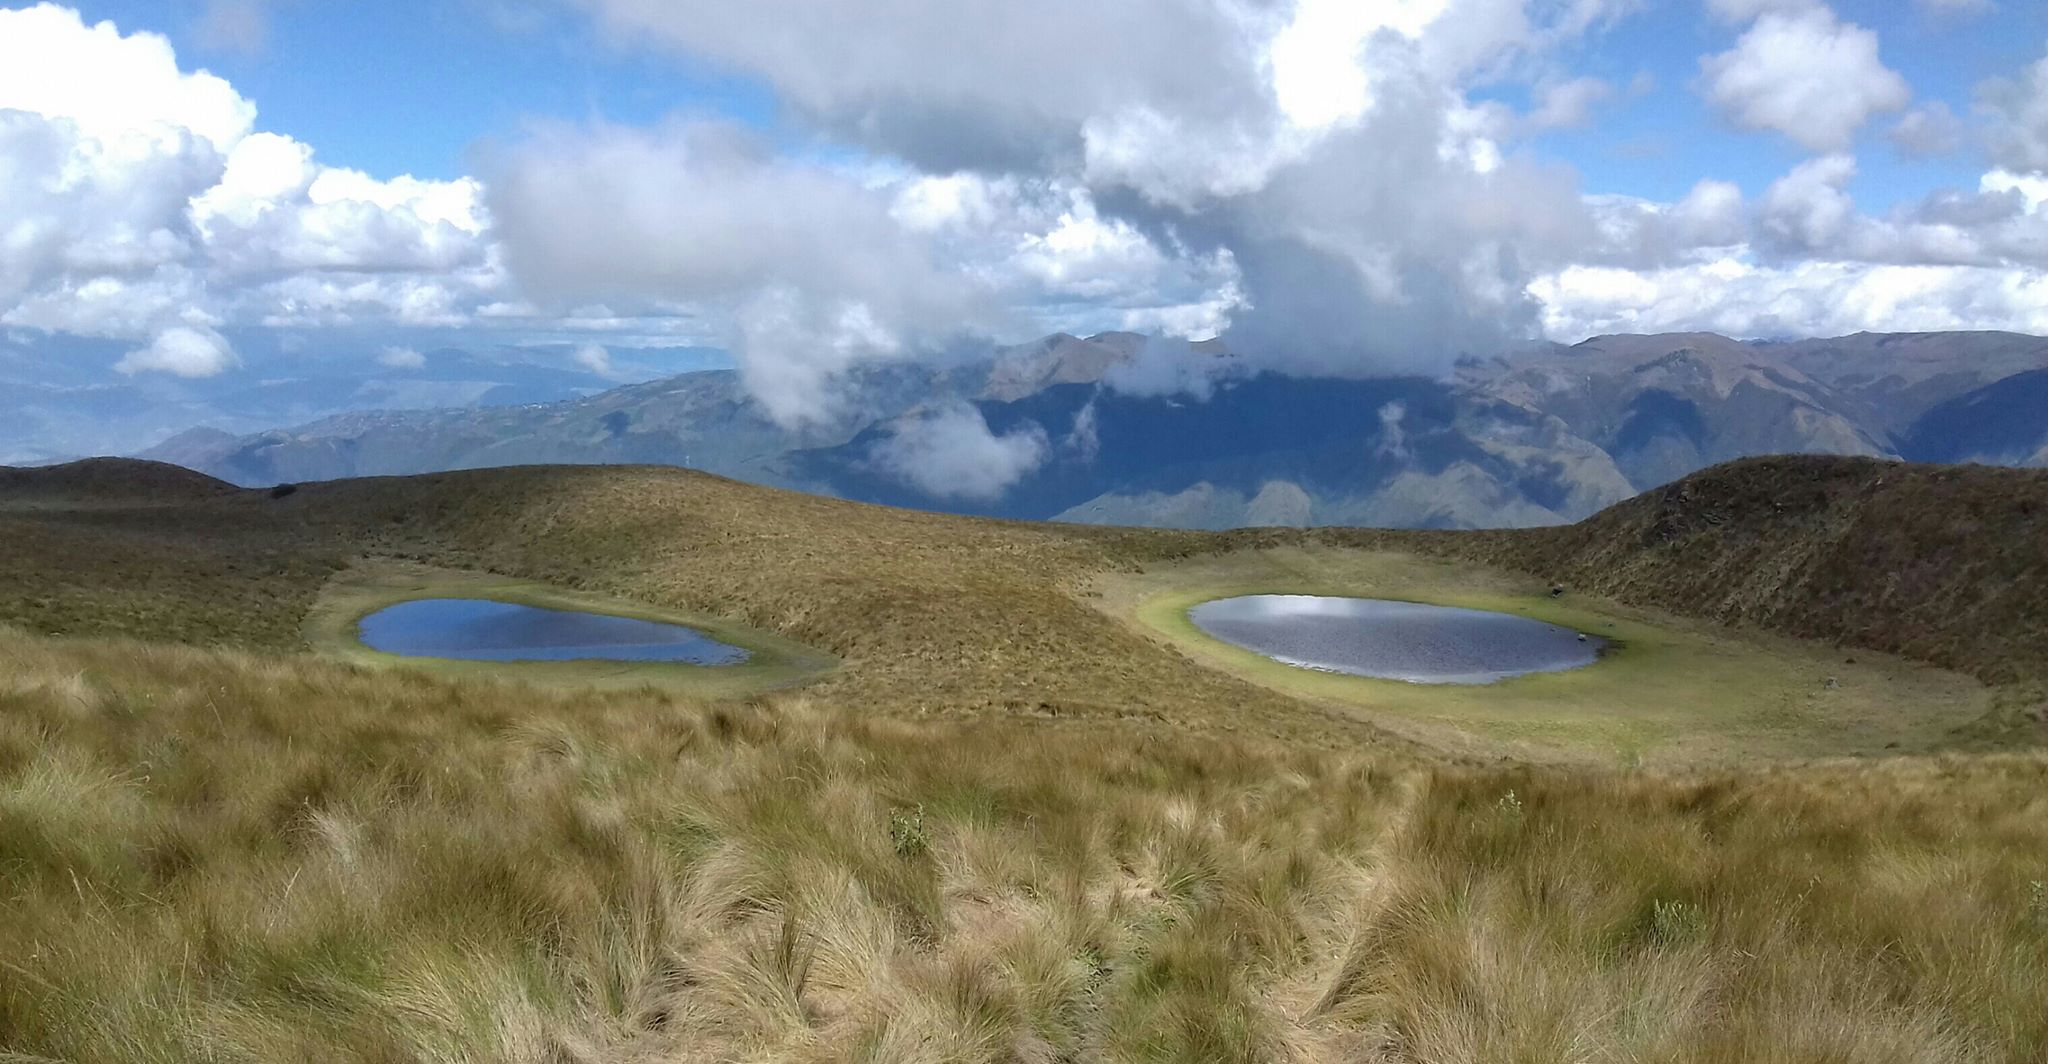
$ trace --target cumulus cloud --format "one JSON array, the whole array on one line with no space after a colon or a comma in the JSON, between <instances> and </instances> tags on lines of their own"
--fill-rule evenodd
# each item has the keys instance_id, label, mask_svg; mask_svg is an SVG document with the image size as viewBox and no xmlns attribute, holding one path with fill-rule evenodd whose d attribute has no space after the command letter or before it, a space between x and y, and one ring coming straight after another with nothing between
<instances>
[{"instance_id":1,"label":"cumulus cloud","mask_svg":"<svg viewBox=\"0 0 2048 1064\"><path fill-rule=\"evenodd\" d=\"M1961 150L1965 144L1967 132L1965 125L1946 103L1937 100L1915 107L1904 114L1888 135L1901 154L1911 158L1929 158L1952 154Z\"/></svg>"},{"instance_id":2,"label":"cumulus cloud","mask_svg":"<svg viewBox=\"0 0 2048 1064\"><path fill-rule=\"evenodd\" d=\"M1852 156L1836 154L1804 162L1769 187L1761 203L1761 218L1763 231L1782 246L1795 251L1815 251L1833 247L1856 219L1856 208L1845 188L1858 169Z\"/></svg>"},{"instance_id":3,"label":"cumulus cloud","mask_svg":"<svg viewBox=\"0 0 2048 1064\"><path fill-rule=\"evenodd\" d=\"M1733 122L1744 128L1775 131L1814 151L1834 151L1847 147L1858 130L1874 115L1902 110L1912 97L1905 79L1881 62L1876 32L1840 20L1825 6L1801 6L1786 10L1774 4L1742 36L1732 50L1702 59L1703 90L1708 100Z\"/></svg>"},{"instance_id":4,"label":"cumulus cloud","mask_svg":"<svg viewBox=\"0 0 2048 1064\"><path fill-rule=\"evenodd\" d=\"M1810 259L1841 263L1998 266L2031 269L2048 267L2048 213L2031 193L2035 181L2001 170L1986 174L1975 191L1943 190L1875 217L1858 210L1847 188L1857 169L1854 159L1843 154L1806 161L1772 184L1758 204L1756 219L1757 250L1777 259Z\"/></svg>"},{"instance_id":5,"label":"cumulus cloud","mask_svg":"<svg viewBox=\"0 0 2048 1064\"><path fill-rule=\"evenodd\" d=\"M781 98L820 127L907 159L924 170L1042 170L1082 152L1082 129L1090 120L1149 112L1208 128L1226 127L1265 95L1258 57L1244 46L1245 35L1274 17L1269 5L1199 0L1049 0L1028 4L999 0L877 6L857 0L757 0L753 3L681 6L662 0L585 0L621 37L662 42L692 57L749 73L773 84Z\"/></svg>"},{"instance_id":6,"label":"cumulus cloud","mask_svg":"<svg viewBox=\"0 0 2048 1064\"><path fill-rule=\"evenodd\" d=\"M597 301L618 309L706 308L725 320L725 338L754 396L771 416L788 426L827 421L843 412L838 386L853 367L939 345L984 318L983 285L940 261L933 242L893 217L888 194L827 165L780 157L733 127L696 124L649 131L614 128L552 130L512 149L493 165L490 202L510 264L533 296L565 303Z\"/></svg>"},{"instance_id":7,"label":"cumulus cloud","mask_svg":"<svg viewBox=\"0 0 2048 1064\"><path fill-rule=\"evenodd\" d=\"M181 140L191 135L205 139L224 151L252 129L257 110L224 80L204 72L182 72L169 40L151 32L125 35L110 21L88 26L76 11L47 2L23 9L0 10L0 107L67 119L83 137L116 146L135 139Z\"/></svg>"},{"instance_id":8,"label":"cumulus cloud","mask_svg":"<svg viewBox=\"0 0 2048 1064\"><path fill-rule=\"evenodd\" d=\"M1574 257L1582 263L1635 267L1659 266L1698 258L1702 253L1746 244L1751 238L1751 217L1740 188L1732 183L1709 179L1700 181L1677 202L1664 203L1636 197L1613 195L1588 197L1587 208L1592 214L1597 237Z\"/></svg>"},{"instance_id":9,"label":"cumulus cloud","mask_svg":"<svg viewBox=\"0 0 2048 1064\"><path fill-rule=\"evenodd\" d=\"M2048 322L2048 176L2004 170L1988 171L1975 189L1945 189L1877 215L1859 211L1848 190L1857 168L1852 156L1837 154L1805 161L1771 184L1754 204L1744 205L1735 190L1687 197L1721 204L1703 213L1719 221L1684 238L1674 223L1678 206L1623 200L1601 205L1603 252L1536 278L1529 291L1543 307L1543 330L1553 339L1570 342L1598 333L1706 329L1741 336L1831 335L1859 331L1995 328L2039 333Z\"/></svg>"},{"instance_id":10,"label":"cumulus cloud","mask_svg":"<svg viewBox=\"0 0 2048 1064\"><path fill-rule=\"evenodd\" d=\"M245 138L231 150L219 182L191 201L190 216L204 238L217 267L231 274L256 275L316 271L437 273L484 262L487 250L480 186L473 180L423 181L406 176L382 182L360 172L316 164L311 147L278 134L258 133Z\"/></svg>"},{"instance_id":11,"label":"cumulus cloud","mask_svg":"<svg viewBox=\"0 0 2048 1064\"><path fill-rule=\"evenodd\" d=\"M1375 451L1382 455L1398 458L1406 458L1409 454L1405 427L1407 407L1404 401L1396 400L1384 404L1379 410L1377 415L1380 425L1380 432Z\"/></svg>"},{"instance_id":12,"label":"cumulus cloud","mask_svg":"<svg viewBox=\"0 0 2048 1064\"><path fill-rule=\"evenodd\" d=\"M396 346L388 346L381 350L376 358L377 363L388 368L404 370L416 370L425 367L427 360L425 355L415 349Z\"/></svg>"},{"instance_id":13,"label":"cumulus cloud","mask_svg":"<svg viewBox=\"0 0 2048 1064\"><path fill-rule=\"evenodd\" d=\"M1528 123L1536 129L1570 128L1585 125L1590 119L1594 108L1615 94L1614 86L1602 79L1591 77L1580 77L1544 85L1539 91L1534 108L1528 116Z\"/></svg>"},{"instance_id":14,"label":"cumulus cloud","mask_svg":"<svg viewBox=\"0 0 2048 1064\"><path fill-rule=\"evenodd\" d=\"M159 332L148 345L130 352L116 365L116 369L125 374L160 372L187 378L203 378L217 375L235 366L238 360L228 342L216 332L205 327L175 326Z\"/></svg>"},{"instance_id":15,"label":"cumulus cloud","mask_svg":"<svg viewBox=\"0 0 2048 1064\"><path fill-rule=\"evenodd\" d=\"M1098 211L1092 220L1078 213L1067 233L1126 278L1146 246L1193 272L1237 276L1200 299L1154 308L1149 324L1191 334L1227 325L1233 348L1276 366L1351 374L1445 370L1456 357L1535 328L1525 281L1591 227L1568 172L1503 155L1498 114L1464 99L1462 82L1569 40L1629 5L1591 0L1563 4L1465 0L1388 4L1152 0L1108 5L1082 0L1023 5L994 0L935 6L777 0L714 13L643 0L588 0L612 26L763 78L822 130L930 173L1000 175L1084 191ZM1594 93L1580 84L1559 98L1558 120ZM1025 255L1055 247L1051 232Z\"/></svg>"},{"instance_id":16,"label":"cumulus cloud","mask_svg":"<svg viewBox=\"0 0 2048 1064\"><path fill-rule=\"evenodd\" d=\"M1100 419L1096 400L1092 398L1076 415L1070 433L1061 443L1062 449L1078 458L1081 462L1093 462L1100 452Z\"/></svg>"},{"instance_id":17,"label":"cumulus cloud","mask_svg":"<svg viewBox=\"0 0 2048 1064\"><path fill-rule=\"evenodd\" d=\"M1156 336L1147 339L1132 357L1116 364L1104 375L1103 383L1116 392L1135 397L1187 396L1199 401L1207 401L1219 381L1243 372L1244 367L1234 359L1219 356L1198 349L1184 339Z\"/></svg>"},{"instance_id":18,"label":"cumulus cloud","mask_svg":"<svg viewBox=\"0 0 2048 1064\"><path fill-rule=\"evenodd\" d=\"M1722 19L1733 22L1747 22L1763 14L1774 12L1793 12L1811 10L1822 6L1821 0L1708 0L1707 5L1710 11Z\"/></svg>"},{"instance_id":19,"label":"cumulus cloud","mask_svg":"<svg viewBox=\"0 0 2048 1064\"><path fill-rule=\"evenodd\" d=\"M989 500L997 497L1040 466L1051 448L1043 428L1031 423L997 437L978 410L966 403L955 403L907 416L894 424L889 435L873 446L868 459L873 465L934 497Z\"/></svg>"},{"instance_id":20,"label":"cumulus cloud","mask_svg":"<svg viewBox=\"0 0 2048 1064\"><path fill-rule=\"evenodd\" d=\"M1933 331L1959 329L2004 329L2038 334L2048 332L2048 275L2040 271L1965 266L1875 265L1811 260L1774 266L1730 258L1700 264L1645 271L1575 266L1538 279L1532 286L1545 306L1546 332L1565 343L1606 333L1711 330L1738 337L1774 338L1841 335L1859 331Z\"/></svg>"},{"instance_id":21,"label":"cumulus cloud","mask_svg":"<svg viewBox=\"0 0 2048 1064\"><path fill-rule=\"evenodd\" d=\"M316 162L311 147L280 135L255 132L256 107L216 75L183 70L168 40L152 33L125 34L112 23L87 24L75 11L47 3L0 14L0 182L0 322L86 334L158 341L194 314L214 320L335 324L369 321L465 321L481 293L502 287L476 183L378 179ZM175 343L166 364L205 365L187 336Z\"/></svg>"},{"instance_id":22,"label":"cumulus cloud","mask_svg":"<svg viewBox=\"0 0 2048 1064\"><path fill-rule=\"evenodd\" d=\"M1990 141L1994 159L2003 168L2020 171L2048 172L2048 58L2042 58L2015 77L1990 79L1978 89L1980 107L1990 122Z\"/></svg>"},{"instance_id":23,"label":"cumulus cloud","mask_svg":"<svg viewBox=\"0 0 2048 1064\"><path fill-rule=\"evenodd\" d=\"M579 365L593 373L603 376L610 376L614 371L609 350L601 344L587 343L576 348L571 357Z\"/></svg>"}]
</instances>

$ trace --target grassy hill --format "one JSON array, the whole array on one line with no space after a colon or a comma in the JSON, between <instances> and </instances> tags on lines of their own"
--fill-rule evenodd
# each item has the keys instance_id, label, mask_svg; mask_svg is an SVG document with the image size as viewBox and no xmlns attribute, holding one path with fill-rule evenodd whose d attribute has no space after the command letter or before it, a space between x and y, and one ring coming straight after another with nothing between
<instances>
[{"instance_id":1,"label":"grassy hill","mask_svg":"<svg viewBox=\"0 0 2048 1064\"><path fill-rule=\"evenodd\" d=\"M160 503L191 502L234 493L238 489L224 481L168 463L136 459L97 458L50 466L22 468L0 467L0 504L11 508L51 504L139 506Z\"/></svg>"},{"instance_id":2,"label":"grassy hill","mask_svg":"<svg viewBox=\"0 0 2048 1064\"><path fill-rule=\"evenodd\" d=\"M1764 627L1789 634L1891 652L1971 672L1993 682L2048 677L2048 471L1911 465L1863 459L1810 456L1748 459L1719 466L1618 505L1576 526L1436 539L1432 546L1447 553L1543 575L1574 588L1723 622Z\"/></svg>"},{"instance_id":3,"label":"grassy hill","mask_svg":"<svg viewBox=\"0 0 2048 1064\"><path fill-rule=\"evenodd\" d=\"M1574 601L1614 598L1960 665L2033 698L2044 574L2031 478L1789 459L1721 468L1568 529L1507 534L1173 533L988 522L860 506L657 468L533 468L313 484L280 498L137 464L8 472L1 491L0 738L0 1059L295 1061L913 1061L2030 1060L2048 1051L2048 757L2029 751L1637 768L1531 762L1393 738L1367 714L1217 667L1123 617L1115 596L1165 573L1309 559L1332 571L1422 555L1564 580ZM509 682L349 664L305 652L304 618L356 573L402 563L422 572L479 572L721 618L828 651L841 665L811 686L743 699Z\"/></svg>"}]
</instances>

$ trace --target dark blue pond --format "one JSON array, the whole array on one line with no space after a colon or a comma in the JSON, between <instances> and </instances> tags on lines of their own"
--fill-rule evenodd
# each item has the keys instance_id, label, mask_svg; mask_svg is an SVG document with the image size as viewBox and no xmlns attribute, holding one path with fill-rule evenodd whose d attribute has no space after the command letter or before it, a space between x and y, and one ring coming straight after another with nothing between
<instances>
[{"instance_id":1,"label":"dark blue pond","mask_svg":"<svg viewBox=\"0 0 2048 1064\"><path fill-rule=\"evenodd\" d=\"M551 609L476 599L423 599L398 603L360 619L359 639L374 650L405 656L501 662L592 660L728 665L744 662L747 652L686 627L612 615Z\"/></svg>"},{"instance_id":2,"label":"dark blue pond","mask_svg":"<svg viewBox=\"0 0 2048 1064\"><path fill-rule=\"evenodd\" d=\"M1290 665L1330 672L1431 684L1483 684L1530 673L1570 670L1593 664L1606 644L1602 640L1538 620L1495 612L1385 600L1287 595L1259 595L1206 602L1188 611L1191 622L1209 635Z\"/></svg>"}]
</instances>

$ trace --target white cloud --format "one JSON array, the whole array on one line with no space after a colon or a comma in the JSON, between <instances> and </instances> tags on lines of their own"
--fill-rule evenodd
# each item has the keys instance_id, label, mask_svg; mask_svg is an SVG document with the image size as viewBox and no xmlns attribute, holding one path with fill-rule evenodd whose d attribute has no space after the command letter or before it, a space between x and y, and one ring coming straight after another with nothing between
<instances>
[{"instance_id":1,"label":"white cloud","mask_svg":"<svg viewBox=\"0 0 2048 1064\"><path fill-rule=\"evenodd\" d=\"M697 58L771 81L786 104L818 125L938 172L962 168L1033 168L1079 149L1077 133L1089 119L1145 109L1191 117L1207 128L1223 125L1265 97L1258 55L1245 47L1246 37L1270 34L1271 11L1229 0L1044 0L1029 4L992 0L876 5L859 0L759 0L743 4L679 5L663 0L588 0L621 38L664 43Z\"/></svg>"},{"instance_id":2,"label":"white cloud","mask_svg":"<svg viewBox=\"0 0 2048 1064\"><path fill-rule=\"evenodd\" d=\"M161 151L153 140L136 152L81 136L75 124L18 111L0 111L0 192L0 315L13 302L60 285L68 278L89 279L96 276L130 279L193 257L196 240L183 211L189 195L216 177L221 164L208 143L188 137L167 142Z\"/></svg>"},{"instance_id":3,"label":"white cloud","mask_svg":"<svg viewBox=\"0 0 2048 1064\"><path fill-rule=\"evenodd\" d=\"M1165 337L1155 337L1147 340L1131 358L1112 366L1103 379L1103 383L1116 392L1136 397L1185 396L1204 401L1210 397L1219 381L1242 371L1244 367L1233 360L1214 356L1198 350L1185 340Z\"/></svg>"},{"instance_id":4,"label":"white cloud","mask_svg":"<svg viewBox=\"0 0 2048 1064\"><path fill-rule=\"evenodd\" d=\"M1671 211L1679 245L1687 248L1728 246L1742 242L1746 233L1743 198L1739 187L1732 183L1708 179L1700 181Z\"/></svg>"},{"instance_id":5,"label":"white cloud","mask_svg":"<svg viewBox=\"0 0 2048 1064\"><path fill-rule=\"evenodd\" d=\"M1738 185L1712 179L1699 181L1678 203L1662 203L1635 197L1608 195L1588 198L1587 204L1598 236L1574 256L1580 264L1637 267L1651 267L1718 257L1729 247L1747 244L1752 237L1749 210Z\"/></svg>"},{"instance_id":6,"label":"white cloud","mask_svg":"<svg viewBox=\"0 0 2048 1064\"><path fill-rule=\"evenodd\" d=\"M571 357L577 364L594 373L603 376L609 376L613 371L610 353L602 344L588 343L577 347Z\"/></svg>"},{"instance_id":7,"label":"white cloud","mask_svg":"<svg viewBox=\"0 0 2048 1064\"><path fill-rule=\"evenodd\" d=\"M1912 94L1904 78L1882 64L1876 32L1840 21L1824 6L1788 12L1773 10L1763 14L1730 51L1702 59L1704 94L1732 121L1745 128L1777 131L1813 151L1834 151L1847 147L1858 130L1874 115L1904 109Z\"/></svg>"},{"instance_id":8,"label":"white cloud","mask_svg":"<svg viewBox=\"0 0 2048 1064\"><path fill-rule=\"evenodd\" d=\"M1720 18L1732 22L1746 23L1766 13L1779 12L1795 12L1811 10L1824 6L1820 0L1707 0L1708 9Z\"/></svg>"},{"instance_id":9,"label":"white cloud","mask_svg":"<svg viewBox=\"0 0 2048 1064\"><path fill-rule=\"evenodd\" d=\"M2015 193L2022 197L2029 212L2035 212L2048 205L2048 174L2020 174L2001 169L1989 172L1980 179L1980 189L1987 193Z\"/></svg>"},{"instance_id":10,"label":"white cloud","mask_svg":"<svg viewBox=\"0 0 2048 1064\"><path fill-rule=\"evenodd\" d=\"M340 324L374 321L461 323L484 293L503 287L475 181L382 180L317 163L312 148L282 135L252 132L257 108L218 76L181 70L169 41L150 33L124 34L111 23L88 25L69 9L45 4L0 12L0 193L0 322L120 338L150 338L191 319Z\"/></svg>"},{"instance_id":11,"label":"white cloud","mask_svg":"<svg viewBox=\"0 0 2048 1064\"><path fill-rule=\"evenodd\" d=\"M1377 453L1404 459L1409 455L1405 425L1407 407L1405 402L1396 399L1385 404L1379 410L1377 415L1380 423L1380 434L1376 446Z\"/></svg>"},{"instance_id":12,"label":"white cloud","mask_svg":"<svg viewBox=\"0 0 2048 1064\"><path fill-rule=\"evenodd\" d=\"M1051 449L1044 429L1032 423L997 437L977 409L961 402L900 418L892 427L890 435L873 446L868 459L876 466L933 497L987 500L995 498L1039 467Z\"/></svg>"},{"instance_id":13,"label":"white cloud","mask_svg":"<svg viewBox=\"0 0 2048 1064\"><path fill-rule=\"evenodd\" d=\"M1770 186L1761 201L1761 224L1764 232L1784 246L1799 251L1815 251L1833 247L1857 219L1856 208L1845 187L1858 171L1854 157L1836 154L1803 162Z\"/></svg>"},{"instance_id":14,"label":"white cloud","mask_svg":"<svg viewBox=\"0 0 2048 1064\"><path fill-rule=\"evenodd\" d=\"M2041 183L2001 170L1985 174L1977 191L1942 190L1915 204L1902 205L1878 217L1859 211L1847 188L1857 169L1851 156L1835 155L1807 161L1771 185L1759 202L1755 217L1757 249L1778 260L1806 259L1851 264L2004 266L2029 269L2048 267L2048 216L2034 193Z\"/></svg>"},{"instance_id":15,"label":"white cloud","mask_svg":"<svg viewBox=\"0 0 2048 1064\"><path fill-rule=\"evenodd\" d=\"M266 275L312 271L437 273L484 262L488 221L481 205L482 188L475 180L423 181L407 176L381 182L357 171L318 165L309 146L275 134L259 133L242 140L229 156L220 183L193 199L189 215L202 232L217 267L229 274Z\"/></svg>"},{"instance_id":16,"label":"white cloud","mask_svg":"<svg viewBox=\"0 0 2048 1064\"><path fill-rule=\"evenodd\" d=\"M1889 133L1890 138L1901 154L1911 158L1928 158L1954 154L1964 147L1967 131L1963 123L1944 102L1936 100L1914 108L1904 114Z\"/></svg>"},{"instance_id":17,"label":"white cloud","mask_svg":"<svg viewBox=\"0 0 2048 1064\"><path fill-rule=\"evenodd\" d=\"M1767 267L1737 257L1707 263L1646 271L1576 266L1537 279L1531 290L1545 305L1545 332L1563 343L1607 333L1711 330L1738 337L1832 336L1861 331L1933 331L1959 329L2002 329L2039 334L2048 333L2048 272L1991 267L1863 264L1811 260Z\"/></svg>"},{"instance_id":18,"label":"white cloud","mask_svg":"<svg viewBox=\"0 0 2048 1064\"><path fill-rule=\"evenodd\" d=\"M1497 143L1508 124L1497 106L1467 100L1464 80L1503 77L1631 5L1607 0L1408 0L1371 4L1332 0L1277 4L1231 0L1067 0L1021 5L1002 0L882 7L850 0L788 0L697 10L649 0L589 0L614 28L758 77L825 133L935 175L964 170L1087 191L1100 212L1024 247L1021 255L1050 290L1076 282L1077 308L1101 310L1103 296L1077 290L1141 276L1146 243L1169 265L1158 276L1214 278L1188 296L1123 307L1124 321L1190 331L1229 323L1232 346L1275 365L1348 374L1442 370L1459 355L1533 330L1535 309L1524 292L1528 277L1592 231L1568 171L1507 155ZM918 228L950 212L983 219L989 204L957 182L898 211ZM965 257L967 272L1003 290L1017 264L977 253ZM515 253L514 270L551 272L548 262ZM516 246L505 200L492 203ZM576 195L548 197L574 213ZM761 242L778 244L772 221Z\"/></svg>"},{"instance_id":19,"label":"white cloud","mask_svg":"<svg viewBox=\"0 0 2048 1064\"><path fill-rule=\"evenodd\" d=\"M908 227L892 213L890 195L829 167L773 156L744 133L727 126L694 125L649 132L612 128L547 132L498 160L489 198L510 262L531 294L560 303L599 300L616 310L701 310L727 321L727 342L752 393L770 415L787 426L831 420L844 412L837 388L846 373L863 362L891 359L946 341L986 317L986 284L941 262L936 238Z\"/></svg>"},{"instance_id":20,"label":"white cloud","mask_svg":"<svg viewBox=\"0 0 2048 1064\"><path fill-rule=\"evenodd\" d=\"M113 145L135 138L175 141L188 134L206 138L223 151L233 146L253 125L257 110L225 81L205 72L183 73L167 38L151 33L122 34L111 21L87 26L76 11L46 2L24 9L0 10L0 107L71 121L83 136Z\"/></svg>"},{"instance_id":21,"label":"white cloud","mask_svg":"<svg viewBox=\"0 0 2048 1064\"><path fill-rule=\"evenodd\" d=\"M1989 79L1978 90L1980 108L1991 122L1990 139L1994 160L2003 168L2020 171L2048 172L2048 57L2028 66L2018 77Z\"/></svg>"},{"instance_id":22,"label":"white cloud","mask_svg":"<svg viewBox=\"0 0 2048 1064\"><path fill-rule=\"evenodd\" d=\"M114 367L122 373L161 372L188 378L203 378L217 375L236 365L238 360L227 341L211 329L186 326L174 326L159 332L148 346L130 352Z\"/></svg>"},{"instance_id":23,"label":"white cloud","mask_svg":"<svg viewBox=\"0 0 2048 1064\"><path fill-rule=\"evenodd\" d=\"M415 349L395 346L389 346L381 350L376 359L378 364L389 368L405 370L416 370L425 367L427 360L424 354Z\"/></svg>"},{"instance_id":24,"label":"white cloud","mask_svg":"<svg viewBox=\"0 0 2048 1064\"><path fill-rule=\"evenodd\" d=\"M1615 95L1615 88L1606 81L1590 76L1543 85L1538 94L1535 107L1528 117L1529 124L1538 129L1567 128L1585 125L1590 120L1594 107Z\"/></svg>"}]
</instances>

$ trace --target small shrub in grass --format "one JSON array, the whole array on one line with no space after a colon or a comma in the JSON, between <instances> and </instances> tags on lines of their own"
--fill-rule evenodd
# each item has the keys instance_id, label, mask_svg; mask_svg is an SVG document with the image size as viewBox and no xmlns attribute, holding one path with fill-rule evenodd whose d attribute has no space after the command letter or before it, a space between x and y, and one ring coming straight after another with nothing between
<instances>
[{"instance_id":1,"label":"small shrub in grass","mask_svg":"<svg viewBox=\"0 0 2048 1064\"><path fill-rule=\"evenodd\" d=\"M923 855L929 850L931 838L925 823L923 806L919 805L913 810L899 810L891 814L889 830L894 849L898 856L908 859Z\"/></svg>"},{"instance_id":2,"label":"small shrub in grass","mask_svg":"<svg viewBox=\"0 0 2048 1064\"><path fill-rule=\"evenodd\" d=\"M299 490L297 484L287 483L281 483L273 487L270 491L270 496L274 499L281 499L291 496Z\"/></svg>"}]
</instances>

